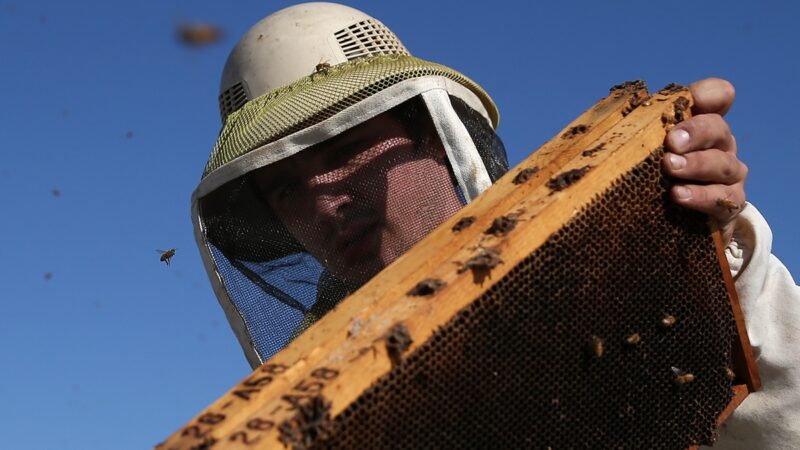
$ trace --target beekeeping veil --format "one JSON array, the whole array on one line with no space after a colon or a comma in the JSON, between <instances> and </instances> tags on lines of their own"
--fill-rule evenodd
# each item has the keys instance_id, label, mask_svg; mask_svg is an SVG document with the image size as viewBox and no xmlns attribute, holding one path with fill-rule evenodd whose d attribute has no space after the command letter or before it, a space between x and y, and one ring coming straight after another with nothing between
<instances>
[{"instance_id":1,"label":"beekeeping veil","mask_svg":"<svg viewBox=\"0 0 800 450\"><path fill-rule=\"evenodd\" d=\"M385 25L358 10L332 3L307 3L284 9L263 19L247 32L230 54L223 73L219 100L223 126L191 202L196 239L215 292L252 366L268 359L302 331L497 179L507 168L505 150L494 132L499 115L491 99L476 83L450 68L413 57Z\"/></svg>"}]
</instances>

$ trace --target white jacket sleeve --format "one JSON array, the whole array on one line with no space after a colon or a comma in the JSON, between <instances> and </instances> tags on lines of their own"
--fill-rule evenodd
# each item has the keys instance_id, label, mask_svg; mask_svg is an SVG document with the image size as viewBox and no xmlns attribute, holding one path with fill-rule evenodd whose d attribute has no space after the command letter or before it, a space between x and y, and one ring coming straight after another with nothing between
<instances>
[{"instance_id":1,"label":"white jacket sleeve","mask_svg":"<svg viewBox=\"0 0 800 450\"><path fill-rule=\"evenodd\" d=\"M732 242L726 251L736 283L737 290L763 385L761 390L750 395L721 428L719 438L713 449L800 449L800 287L796 286L788 270L771 252L772 235L768 225L756 208L749 203L740 214Z\"/></svg>"}]
</instances>

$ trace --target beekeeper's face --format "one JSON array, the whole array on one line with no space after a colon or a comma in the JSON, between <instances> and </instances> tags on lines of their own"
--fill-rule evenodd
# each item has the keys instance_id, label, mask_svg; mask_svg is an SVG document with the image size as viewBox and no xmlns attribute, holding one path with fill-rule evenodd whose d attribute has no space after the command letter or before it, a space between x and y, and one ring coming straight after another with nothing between
<instances>
[{"instance_id":1,"label":"beekeeper's face","mask_svg":"<svg viewBox=\"0 0 800 450\"><path fill-rule=\"evenodd\" d=\"M414 142L403 125L389 113L383 113L329 140L255 172L254 180L261 195L297 240L335 275L346 281L359 284L365 282L409 249L414 244L462 207L449 173L444 150L431 125L425 125L420 142Z\"/></svg>"}]
</instances>

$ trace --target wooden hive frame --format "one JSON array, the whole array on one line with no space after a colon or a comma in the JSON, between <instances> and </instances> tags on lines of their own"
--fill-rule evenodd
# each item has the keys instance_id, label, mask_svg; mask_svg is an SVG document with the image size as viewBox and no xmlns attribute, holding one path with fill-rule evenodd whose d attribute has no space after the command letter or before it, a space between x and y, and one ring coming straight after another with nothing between
<instances>
[{"instance_id":1,"label":"wooden hive frame","mask_svg":"<svg viewBox=\"0 0 800 450\"><path fill-rule=\"evenodd\" d=\"M285 434L300 410L315 402L334 418L371 385L430 338L440 325L512 269L515 263L541 244L595 195L596 187L610 184L663 142L667 129L690 114L691 97L686 89L671 85L650 97L643 83L635 82L615 86L609 95L574 120L555 137L496 182L494 186L455 215L289 345L157 447L161 449L204 449L223 443L219 448L232 449L272 448L288 442ZM719 233L715 230L713 237L727 286L740 340L733 349L735 379L733 400L718 419L721 424L750 393L761 386ZM296 448L304 448L304 444L294 442ZM500 217L511 222L496 221Z\"/></svg>"}]
</instances>

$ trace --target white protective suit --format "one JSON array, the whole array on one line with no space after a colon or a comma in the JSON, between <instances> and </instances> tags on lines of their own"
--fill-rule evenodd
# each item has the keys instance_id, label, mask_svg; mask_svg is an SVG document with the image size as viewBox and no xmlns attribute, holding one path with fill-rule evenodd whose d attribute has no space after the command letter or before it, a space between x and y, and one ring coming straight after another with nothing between
<instances>
[{"instance_id":1,"label":"white protective suit","mask_svg":"<svg viewBox=\"0 0 800 450\"><path fill-rule=\"evenodd\" d=\"M800 449L800 358L797 351L800 340L800 288L794 282L790 273L780 260L771 254L772 234L767 222L753 205L748 204L740 214L732 242L726 250L752 345L762 380L762 390L749 395L722 427L714 449Z\"/></svg>"}]
</instances>

